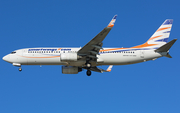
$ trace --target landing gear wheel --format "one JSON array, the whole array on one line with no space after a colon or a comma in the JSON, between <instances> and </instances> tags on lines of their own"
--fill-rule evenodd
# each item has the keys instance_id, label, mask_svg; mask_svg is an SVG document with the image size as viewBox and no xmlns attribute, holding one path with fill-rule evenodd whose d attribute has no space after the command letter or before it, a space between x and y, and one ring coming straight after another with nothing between
<instances>
[{"instance_id":1,"label":"landing gear wheel","mask_svg":"<svg viewBox=\"0 0 180 113\"><path fill-rule=\"evenodd\" d=\"M20 73L22 70L21 66L19 69Z\"/></svg>"},{"instance_id":2,"label":"landing gear wheel","mask_svg":"<svg viewBox=\"0 0 180 113\"><path fill-rule=\"evenodd\" d=\"M89 76L91 75L91 71L89 70L88 69L86 73L88 77Z\"/></svg>"}]
</instances>

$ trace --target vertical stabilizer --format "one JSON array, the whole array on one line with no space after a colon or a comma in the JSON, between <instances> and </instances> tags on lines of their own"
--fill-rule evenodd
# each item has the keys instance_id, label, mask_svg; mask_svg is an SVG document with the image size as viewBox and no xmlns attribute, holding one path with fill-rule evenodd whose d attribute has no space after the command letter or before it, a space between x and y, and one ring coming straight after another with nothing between
<instances>
[{"instance_id":1,"label":"vertical stabilizer","mask_svg":"<svg viewBox=\"0 0 180 113\"><path fill-rule=\"evenodd\" d=\"M160 46L166 44L168 41L172 25L173 21L172 19L166 19L164 22L157 30L150 38L147 42L149 44L156 44Z\"/></svg>"}]
</instances>

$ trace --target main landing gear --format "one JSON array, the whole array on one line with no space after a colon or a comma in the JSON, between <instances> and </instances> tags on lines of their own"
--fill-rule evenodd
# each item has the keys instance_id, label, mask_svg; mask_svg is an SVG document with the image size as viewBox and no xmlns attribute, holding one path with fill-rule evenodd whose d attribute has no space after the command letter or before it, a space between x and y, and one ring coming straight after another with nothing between
<instances>
[{"instance_id":1,"label":"main landing gear","mask_svg":"<svg viewBox=\"0 0 180 113\"><path fill-rule=\"evenodd\" d=\"M90 67L91 69L91 62L90 64L88 60L86 64L85 64L87 68L87 73L86 71L87 76L90 76L91 74Z\"/></svg>"},{"instance_id":2,"label":"main landing gear","mask_svg":"<svg viewBox=\"0 0 180 113\"><path fill-rule=\"evenodd\" d=\"M88 69L86 73L88 77L89 76L91 75L91 71Z\"/></svg>"}]
</instances>

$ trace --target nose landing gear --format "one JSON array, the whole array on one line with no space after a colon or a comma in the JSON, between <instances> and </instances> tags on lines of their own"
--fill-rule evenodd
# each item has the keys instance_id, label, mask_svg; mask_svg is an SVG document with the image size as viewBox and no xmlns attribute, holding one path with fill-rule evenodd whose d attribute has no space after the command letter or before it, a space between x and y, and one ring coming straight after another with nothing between
<instances>
[{"instance_id":1,"label":"nose landing gear","mask_svg":"<svg viewBox=\"0 0 180 113\"><path fill-rule=\"evenodd\" d=\"M21 72L22 71L21 64L17 63L13 63L12 65L20 68L18 70Z\"/></svg>"},{"instance_id":2,"label":"nose landing gear","mask_svg":"<svg viewBox=\"0 0 180 113\"><path fill-rule=\"evenodd\" d=\"M21 72L22 70L22 68L20 66L18 70Z\"/></svg>"}]
</instances>

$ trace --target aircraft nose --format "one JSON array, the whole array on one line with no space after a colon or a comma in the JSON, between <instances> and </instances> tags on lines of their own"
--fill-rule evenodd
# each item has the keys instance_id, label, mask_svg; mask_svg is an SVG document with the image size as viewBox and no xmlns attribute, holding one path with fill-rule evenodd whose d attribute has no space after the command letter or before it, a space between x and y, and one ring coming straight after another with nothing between
<instances>
[{"instance_id":1,"label":"aircraft nose","mask_svg":"<svg viewBox=\"0 0 180 113\"><path fill-rule=\"evenodd\" d=\"M8 62L9 56L10 55L7 55L2 58L3 60Z\"/></svg>"}]
</instances>

